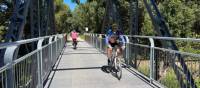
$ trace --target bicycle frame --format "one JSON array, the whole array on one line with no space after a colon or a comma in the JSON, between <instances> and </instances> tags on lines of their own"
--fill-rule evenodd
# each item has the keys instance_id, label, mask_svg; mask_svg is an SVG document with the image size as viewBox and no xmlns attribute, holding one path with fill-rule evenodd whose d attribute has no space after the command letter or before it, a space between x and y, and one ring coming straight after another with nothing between
<instances>
[{"instance_id":1,"label":"bicycle frame","mask_svg":"<svg viewBox=\"0 0 200 88\"><path fill-rule=\"evenodd\" d=\"M113 47L112 52L111 65L113 69L114 67L114 71L116 74L117 79L118 77L118 80L120 80L122 76L122 71L121 62L118 56L118 51L117 53L118 46L114 46L116 47Z\"/></svg>"}]
</instances>

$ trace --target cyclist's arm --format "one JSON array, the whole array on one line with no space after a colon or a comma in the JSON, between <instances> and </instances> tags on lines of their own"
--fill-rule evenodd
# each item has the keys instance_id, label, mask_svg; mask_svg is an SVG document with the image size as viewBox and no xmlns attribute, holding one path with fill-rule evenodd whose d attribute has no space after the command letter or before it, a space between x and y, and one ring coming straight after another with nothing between
<instances>
[{"instance_id":1,"label":"cyclist's arm","mask_svg":"<svg viewBox=\"0 0 200 88\"><path fill-rule=\"evenodd\" d=\"M121 41L119 42L122 42L123 46L125 46L125 40L123 36L123 35L118 36L120 37Z\"/></svg>"},{"instance_id":2,"label":"cyclist's arm","mask_svg":"<svg viewBox=\"0 0 200 88\"><path fill-rule=\"evenodd\" d=\"M109 37L107 35L105 39L106 45L110 44L109 43Z\"/></svg>"},{"instance_id":3,"label":"cyclist's arm","mask_svg":"<svg viewBox=\"0 0 200 88\"><path fill-rule=\"evenodd\" d=\"M106 42L107 47L112 48L110 44L109 43L109 36L106 36L105 40Z\"/></svg>"}]
</instances>

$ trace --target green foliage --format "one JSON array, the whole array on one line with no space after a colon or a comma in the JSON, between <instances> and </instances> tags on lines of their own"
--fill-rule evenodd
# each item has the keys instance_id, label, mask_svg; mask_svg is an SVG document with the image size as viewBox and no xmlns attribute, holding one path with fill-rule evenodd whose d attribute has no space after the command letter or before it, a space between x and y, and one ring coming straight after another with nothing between
<instances>
[{"instance_id":1,"label":"green foliage","mask_svg":"<svg viewBox=\"0 0 200 88\"><path fill-rule=\"evenodd\" d=\"M105 11L104 7L102 7L103 1L101 0L94 0L92 1L84 3L86 4L81 4L77 7L75 9L73 13L72 13L73 15L71 20L73 24L72 26L73 28L77 28L78 30L83 32L86 26L87 27L88 27L90 32L100 32L102 23L102 21Z\"/></svg>"},{"instance_id":2,"label":"green foliage","mask_svg":"<svg viewBox=\"0 0 200 88\"><path fill-rule=\"evenodd\" d=\"M153 36L155 33L151 20L148 14L146 8L144 12L145 13L144 16L144 22L142 23L141 34L142 35L144 35Z\"/></svg>"},{"instance_id":3,"label":"green foliage","mask_svg":"<svg viewBox=\"0 0 200 88\"><path fill-rule=\"evenodd\" d=\"M8 9L7 10L2 12L0 10L0 43L3 42L5 41L3 41L5 36L4 36L7 30L6 28L8 27L9 19L12 14L13 8L13 3L8 2L6 5L8 5ZM4 3L2 2L4 1L0 0L0 4Z\"/></svg>"},{"instance_id":4,"label":"green foliage","mask_svg":"<svg viewBox=\"0 0 200 88\"><path fill-rule=\"evenodd\" d=\"M197 88L200 88L200 77L196 77L198 78L195 78L195 82L197 86Z\"/></svg>"},{"instance_id":5,"label":"green foliage","mask_svg":"<svg viewBox=\"0 0 200 88\"><path fill-rule=\"evenodd\" d=\"M0 35L4 35L5 33L5 26L0 26ZM0 42L4 41L3 40L3 36L0 36Z\"/></svg>"},{"instance_id":6,"label":"green foliage","mask_svg":"<svg viewBox=\"0 0 200 88\"><path fill-rule=\"evenodd\" d=\"M164 0L163 2L159 4L159 6L160 10L163 15L165 19L168 24L170 31L173 36L180 37L193 37L192 34L192 28L196 19L195 14L196 10L198 9L197 6L198 5L192 4L194 5L190 6L186 4L181 0Z\"/></svg>"},{"instance_id":7,"label":"green foliage","mask_svg":"<svg viewBox=\"0 0 200 88\"><path fill-rule=\"evenodd\" d=\"M55 21L56 25L56 29L58 33L69 32L70 30L71 24L72 24L70 20L70 17L72 17L71 11L69 7L67 7L69 6L65 4L64 5L63 0L55 0L56 9L55 10L55 19L56 23Z\"/></svg>"}]
</instances>

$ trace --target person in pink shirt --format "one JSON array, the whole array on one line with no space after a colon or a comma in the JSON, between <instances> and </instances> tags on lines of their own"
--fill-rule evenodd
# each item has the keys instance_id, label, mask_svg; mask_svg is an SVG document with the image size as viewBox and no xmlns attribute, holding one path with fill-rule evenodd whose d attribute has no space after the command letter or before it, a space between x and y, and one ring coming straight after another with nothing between
<instances>
[{"instance_id":1,"label":"person in pink shirt","mask_svg":"<svg viewBox=\"0 0 200 88\"><path fill-rule=\"evenodd\" d=\"M73 48L76 48L77 43L78 33L74 30L73 30L70 35L72 39L73 43L73 46L75 43L75 47Z\"/></svg>"}]
</instances>

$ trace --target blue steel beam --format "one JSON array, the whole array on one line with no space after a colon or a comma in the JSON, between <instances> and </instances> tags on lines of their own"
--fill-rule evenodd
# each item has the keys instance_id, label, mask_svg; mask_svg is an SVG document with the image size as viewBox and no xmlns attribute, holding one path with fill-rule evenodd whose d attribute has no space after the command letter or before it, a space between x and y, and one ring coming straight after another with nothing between
<instances>
[{"instance_id":1,"label":"blue steel beam","mask_svg":"<svg viewBox=\"0 0 200 88\"><path fill-rule=\"evenodd\" d=\"M101 33L105 33L107 30L105 30L105 27L111 26L111 24L116 23L121 31L124 31L121 29L123 29L121 21L121 17L119 11L120 7L119 9L119 1L117 0L106 0L105 14L103 22L102 29Z\"/></svg>"}]
</instances>

